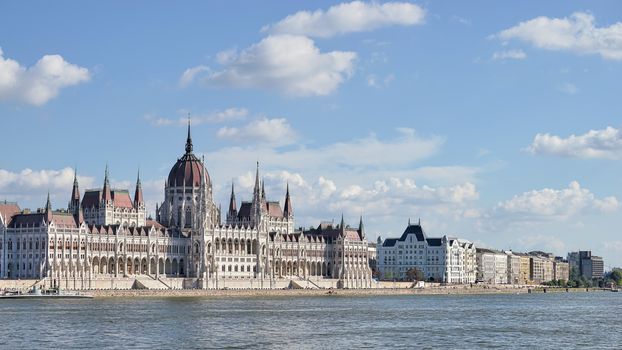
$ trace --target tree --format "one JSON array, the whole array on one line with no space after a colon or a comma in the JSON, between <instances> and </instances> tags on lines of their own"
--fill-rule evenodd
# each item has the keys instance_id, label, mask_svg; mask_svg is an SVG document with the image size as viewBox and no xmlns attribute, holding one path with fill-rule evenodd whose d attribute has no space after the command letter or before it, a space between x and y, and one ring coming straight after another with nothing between
<instances>
[{"instance_id":1,"label":"tree","mask_svg":"<svg viewBox=\"0 0 622 350\"><path fill-rule=\"evenodd\" d=\"M425 279L424 275L422 271L418 269L413 267L406 271L406 276L409 281L414 281L412 282L421 281Z\"/></svg>"},{"instance_id":2,"label":"tree","mask_svg":"<svg viewBox=\"0 0 622 350\"><path fill-rule=\"evenodd\" d=\"M622 269L618 268L615 268L610 272L608 277L619 286L622 286Z\"/></svg>"}]
</instances>

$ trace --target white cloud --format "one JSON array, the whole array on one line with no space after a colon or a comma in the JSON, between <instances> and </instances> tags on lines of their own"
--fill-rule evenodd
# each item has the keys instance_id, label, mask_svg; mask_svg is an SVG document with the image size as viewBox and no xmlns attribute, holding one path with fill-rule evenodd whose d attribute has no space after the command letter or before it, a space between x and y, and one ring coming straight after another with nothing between
<instances>
[{"instance_id":1,"label":"white cloud","mask_svg":"<svg viewBox=\"0 0 622 350\"><path fill-rule=\"evenodd\" d=\"M566 138L562 138L558 136L549 134L537 134L532 143L527 149L530 153L569 157L584 158L594 158L617 159L622 158L622 134L620 130L609 126L601 130L591 130L585 134L576 136L572 135Z\"/></svg>"},{"instance_id":2,"label":"white cloud","mask_svg":"<svg viewBox=\"0 0 622 350\"><path fill-rule=\"evenodd\" d=\"M522 22L515 26L502 31L495 36L503 40L517 39L528 42L539 48L549 50L565 50L583 54L598 54L605 59L622 60L622 22L617 22L607 27L595 27L594 16L584 12L575 12L570 17L560 18L539 17Z\"/></svg>"},{"instance_id":3,"label":"white cloud","mask_svg":"<svg viewBox=\"0 0 622 350\"><path fill-rule=\"evenodd\" d=\"M215 111L204 114L190 114L190 118L192 125L198 125L208 123L222 123L227 121L240 120L245 119L248 115L249 111L245 108L233 107L220 111ZM188 111L182 108L178 113L184 115L175 119L161 117L151 114L146 114L143 118L153 126L186 126L188 122Z\"/></svg>"},{"instance_id":4,"label":"white cloud","mask_svg":"<svg viewBox=\"0 0 622 350\"><path fill-rule=\"evenodd\" d=\"M267 119L269 118L262 118L249 123L242 127L223 127L217 131L217 136L222 139L231 139L237 142L256 144L256 143L273 145L274 146L292 144L297 138L295 131L291 127L287 120L283 118Z\"/></svg>"},{"instance_id":5,"label":"white cloud","mask_svg":"<svg viewBox=\"0 0 622 350\"><path fill-rule=\"evenodd\" d=\"M209 71L209 67L202 65L186 69L182 74L182 75L179 80L179 84L181 87L185 87L189 85L194 81L195 77L201 73Z\"/></svg>"},{"instance_id":6,"label":"white cloud","mask_svg":"<svg viewBox=\"0 0 622 350\"><path fill-rule=\"evenodd\" d=\"M31 67L26 68L16 61L8 58L4 58L2 50L0 48L0 100L13 100L39 106L43 105L58 95L61 88L75 85L90 80L90 74L88 69L72 64L64 60L62 56L58 55L46 55L39 59L36 64Z\"/></svg>"},{"instance_id":7,"label":"white cloud","mask_svg":"<svg viewBox=\"0 0 622 350\"><path fill-rule=\"evenodd\" d=\"M565 83L558 86L558 90L563 93L570 95L574 95L578 93L579 91L578 87L575 85L571 83Z\"/></svg>"},{"instance_id":8,"label":"white cloud","mask_svg":"<svg viewBox=\"0 0 622 350\"><path fill-rule=\"evenodd\" d=\"M568 188L558 190L547 188L540 190L534 190L517 195L511 199L503 202L498 203L494 210L494 215L504 217L512 217L519 221L564 220L574 216L580 213L591 212L611 212L617 210L619 205L618 200L614 197L597 198L588 189L582 188L578 182L574 181L569 184Z\"/></svg>"},{"instance_id":9,"label":"white cloud","mask_svg":"<svg viewBox=\"0 0 622 350\"><path fill-rule=\"evenodd\" d=\"M357 53L345 51L334 51L322 53L312 40L306 37L289 35L271 35L237 54L228 52L226 61L222 70L211 72L203 77L203 81L209 85L226 87L247 88L258 88L278 91L287 95L296 96L327 95L335 91L337 87L352 75Z\"/></svg>"},{"instance_id":10,"label":"white cloud","mask_svg":"<svg viewBox=\"0 0 622 350\"><path fill-rule=\"evenodd\" d=\"M204 154L210 164L219 164L221 171L232 175L247 172L249 164L254 164L258 160L267 168L291 169L315 176L321 176L327 171L344 178L351 177L353 171L367 174L371 170L382 172L401 169L412 166L413 162L426 158L438 152L445 139L439 137L432 137L424 138L415 134L414 130L406 128L399 128L396 136L386 140L380 139L373 134L366 137L328 144L324 146L313 148L302 145L292 148L281 150L266 146L238 147L227 147ZM237 159L232 163L230 159Z\"/></svg>"},{"instance_id":11,"label":"white cloud","mask_svg":"<svg viewBox=\"0 0 622 350\"><path fill-rule=\"evenodd\" d=\"M566 245L563 240L557 237L549 235L541 234L537 234L535 235L526 235L521 236L515 240L525 251L532 251L536 250L540 251L551 252L558 254L563 254L568 251Z\"/></svg>"},{"instance_id":12,"label":"white cloud","mask_svg":"<svg viewBox=\"0 0 622 350\"><path fill-rule=\"evenodd\" d=\"M342 3L331 7L327 10L305 11L300 11L274 24L265 27L261 30L277 34L290 34L324 38L347 33L370 31L378 28L395 25L409 26L424 23L425 11L417 5L405 2L389 2L382 4L373 2L367 3L359 1L355 1L348 3Z\"/></svg>"},{"instance_id":13,"label":"white cloud","mask_svg":"<svg viewBox=\"0 0 622 350\"><path fill-rule=\"evenodd\" d=\"M506 59L522 60L526 58L527 56L525 52L519 49L518 50L514 50L498 51L493 53L492 59L495 60L508 60Z\"/></svg>"},{"instance_id":14,"label":"white cloud","mask_svg":"<svg viewBox=\"0 0 622 350\"><path fill-rule=\"evenodd\" d=\"M0 200L4 199L16 201L26 200L27 201L34 200L37 205L41 207L45 204L46 195L49 191L52 198L57 198L61 199L62 206L65 206L70 195L73 183L74 175L74 170L69 167L58 170L51 169L35 170L27 168L17 172L10 171L5 169L0 169ZM79 175L78 178L81 188L91 187L93 183L93 178Z\"/></svg>"},{"instance_id":15,"label":"white cloud","mask_svg":"<svg viewBox=\"0 0 622 350\"><path fill-rule=\"evenodd\" d=\"M385 78L379 79L375 74L371 74L367 76L367 85L371 87L379 88L384 87L388 87L391 82L396 78L393 74L389 74L384 77Z\"/></svg>"}]
</instances>

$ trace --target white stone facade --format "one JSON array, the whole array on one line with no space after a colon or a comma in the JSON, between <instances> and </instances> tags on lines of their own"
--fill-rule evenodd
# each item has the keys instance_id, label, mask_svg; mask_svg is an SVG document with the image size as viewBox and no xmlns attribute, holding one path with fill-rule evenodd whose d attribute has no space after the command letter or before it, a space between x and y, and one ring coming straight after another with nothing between
<instances>
[{"instance_id":1,"label":"white stone facade","mask_svg":"<svg viewBox=\"0 0 622 350\"><path fill-rule=\"evenodd\" d=\"M422 272L425 280L447 283L462 284L475 282L476 261L475 254L475 248L472 242L444 236L440 238L428 238L422 228L420 224L415 225L409 224L400 238L391 238L378 241L378 258L377 262L381 280L404 280L408 278L407 273L410 269L416 269Z\"/></svg>"},{"instance_id":2,"label":"white stone facade","mask_svg":"<svg viewBox=\"0 0 622 350\"><path fill-rule=\"evenodd\" d=\"M493 284L508 284L508 257L506 253L494 250L481 248L477 248L476 256L477 258L477 281Z\"/></svg>"},{"instance_id":3,"label":"white stone facade","mask_svg":"<svg viewBox=\"0 0 622 350\"><path fill-rule=\"evenodd\" d=\"M267 200L257 172L253 199L236 208L234 190L226 222L221 224L221 213L212 198L212 184L204 164L192 154L192 142L189 129L185 154L174 166L165 185L165 201L158 207L156 220L147 219L139 177L133 201L126 190L111 189L108 183L108 169L102 190L87 190L81 201L76 179L67 211L53 211L49 199L45 208L35 213L22 212L15 203L0 203L0 249L2 256L0 263L0 278L41 279L46 286L59 286L72 289L109 288L128 288L139 282L142 286L157 288L226 288L233 285L254 288L275 288L294 283L308 287L324 286L324 280L333 280L338 288L371 288L371 270L368 263L369 251L361 217L358 229L346 226L342 218L341 225L323 224L311 230L294 229L294 217L288 188L283 210L278 202Z\"/></svg>"}]
</instances>

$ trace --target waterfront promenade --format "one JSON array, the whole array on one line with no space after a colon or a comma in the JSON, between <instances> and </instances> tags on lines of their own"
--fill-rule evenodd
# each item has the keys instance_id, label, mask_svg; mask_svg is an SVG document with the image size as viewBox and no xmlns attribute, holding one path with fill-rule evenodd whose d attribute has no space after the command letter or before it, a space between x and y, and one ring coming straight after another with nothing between
<instances>
[{"instance_id":1,"label":"waterfront promenade","mask_svg":"<svg viewBox=\"0 0 622 350\"><path fill-rule=\"evenodd\" d=\"M239 290L233 289L207 290L193 289L171 290L95 290L87 292L97 297L201 297L214 297L218 298L233 297L293 297L326 296L354 297L369 296L412 295L475 295L498 294L521 294L536 293L555 293L600 292L604 289L593 288L588 289L582 288L556 288L537 286L476 286L463 285L459 286L448 286L424 288L390 288L356 289L266 289L261 290L243 289Z\"/></svg>"}]
</instances>

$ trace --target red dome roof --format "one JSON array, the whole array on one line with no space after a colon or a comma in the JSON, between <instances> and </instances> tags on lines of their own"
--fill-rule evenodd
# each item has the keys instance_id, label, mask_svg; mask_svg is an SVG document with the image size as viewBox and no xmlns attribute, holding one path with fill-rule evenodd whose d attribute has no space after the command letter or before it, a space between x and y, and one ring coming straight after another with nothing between
<instances>
[{"instance_id":1,"label":"red dome roof","mask_svg":"<svg viewBox=\"0 0 622 350\"><path fill-rule=\"evenodd\" d=\"M188 135L185 149L186 153L179 159L177 161L169 173L167 182L168 186L175 187L187 186L188 187L199 187L201 183L201 172L204 171L206 185L209 186L210 182L209 174L208 174L207 169L203 169L203 166L200 160L192 153L193 149L192 141L190 135L190 125L188 125Z\"/></svg>"},{"instance_id":2,"label":"red dome roof","mask_svg":"<svg viewBox=\"0 0 622 350\"><path fill-rule=\"evenodd\" d=\"M202 165L200 160L192 153L187 153L175 163L169 173L168 180L168 186L179 187L183 186L192 187L199 187L201 183L201 177ZM206 185L209 185L210 181L209 175L206 169L204 169Z\"/></svg>"}]
</instances>

